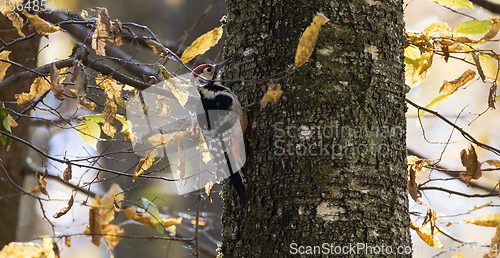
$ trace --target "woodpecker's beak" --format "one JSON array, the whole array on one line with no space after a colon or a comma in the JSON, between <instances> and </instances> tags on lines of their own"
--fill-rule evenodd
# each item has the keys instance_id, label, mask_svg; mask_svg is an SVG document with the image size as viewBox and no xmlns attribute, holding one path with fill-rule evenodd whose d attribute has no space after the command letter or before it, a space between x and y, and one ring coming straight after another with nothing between
<instances>
[{"instance_id":1,"label":"woodpecker's beak","mask_svg":"<svg viewBox=\"0 0 500 258\"><path fill-rule=\"evenodd\" d=\"M227 59L219 63L214 65L215 69L215 74L218 74L219 70L231 59Z\"/></svg>"}]
</instances>

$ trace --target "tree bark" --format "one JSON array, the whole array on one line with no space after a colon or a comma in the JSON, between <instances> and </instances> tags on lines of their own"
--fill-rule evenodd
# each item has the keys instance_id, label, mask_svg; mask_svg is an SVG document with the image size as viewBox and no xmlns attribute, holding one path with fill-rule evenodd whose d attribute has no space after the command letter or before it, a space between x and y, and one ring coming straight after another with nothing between
<instances>
[{"instance_id":1,"label":"tree bark","mask_svg":"<svg viewBox=\"0 0 500 258\"><path fill-rule=\"evenodd\" d=\"M20 199L20 192L10 181L6 176L3 170L0 170L0 217L2 221L0 224L0 248L12 241L16 240L16 232L18 221L18 215ZM20 186L22 186L24 176L22 171L26 156L26 146L19 142L13 141L9 151L5 146L0 146L0 157L3 161L3 165L12 180ZM35 68L37 63L37 55L39 44L39 37L35 37L28 40L22 41L5 48L13 52L9 55L8 59L31 68ZM0 37L4 42L8 43L20 37L10 21L4 16L0 14ZM16 87L10 87L0 92L0 101L15 101L14 95L23 92L28 92L32 81L23 81L16 83ZM29 139L29 119L20 119L18 127L12 129L13 134L23 139ZM8 69L5 78L15 73L27 71L25 69L12 65ZM15 104L5 104L6 107L20 112L23 108ZM30 31L26 25L23 31L25 35L29 35L35 31ZM12 112L8 112L12 117L16 117Z\"/></svg>"},{"instance_id":2,"label":"tree bark","mask_svg":"<svg viewBox=\"0 0 500 258\"><path fill-rule=\"evenodd\" d=\"M259 1L227 0L227 22L226 59L231 59L224 72L226 79L250 79L263 78L284 70L292 64L300 36L317 12L321 12L331 20L322 27L315 50L305 65L279 81L284 91L283 97L276 103L261 109L258 104L247 109L249 124L246 133L247 161L243 171L247 178L249 202L245 207L239 206L235 191L228 187L224 193L223 242L219 250L222 257L285 257L309 251L314 253L358 257L362 256L411 257L408 249L411 245L407 196L405 95L403 50L404 40L403 0L376 1L325 1L317 0L305 1L265 0ZM266 84L245 83L242 90L238 92L238 85L231 85L244 103L259 102L266 90Z\"/></svg>"}]
</instances>

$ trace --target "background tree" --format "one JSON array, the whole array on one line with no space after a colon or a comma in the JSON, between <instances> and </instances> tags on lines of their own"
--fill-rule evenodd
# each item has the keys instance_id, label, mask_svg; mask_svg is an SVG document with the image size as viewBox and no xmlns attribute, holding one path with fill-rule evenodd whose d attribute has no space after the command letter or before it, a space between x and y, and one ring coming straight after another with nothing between
<instances>
[{"instance_id":1,"label":"background tree","mask_svg":"<svg viewBox=\"0 0 500 258\"><path fill-rule=\"evenodd\" d=\"M6 147L0 148L0 158L5 161L0 174L0 215L2 222L0 225L0 247L16 240L16 233L18 217L20 197L18 190L7 177L6 171L9 171L9 176L17 184L22 186L25 172L23 166L19 164L24 164L25 156L19 154L26 153L27 149L25 145L19 142L14 142L8 152ZM37 64L37 55L39 43L39 39L33 36L27 28L22 31L31 37L15 44L8 44L19 36L11 21L4 16L0 16L0 37L2 40L2 51L13 51L10 60L24 65L29 68L35 68ZM17 82L16 87L11 87L8 89L2 89L0 96L0 101L6 101L11 102L15 101L14 95L20 90L28 91L31 81ZM24 139L28 138L29 132L29 122L26 120L19 122L19 127L14 130L17 135ZM4 76L8 77L13 74L25 71L24 67L12 66ZM14 104L6 104L5 106L21 113L22 108Z\"/></svg>"}]
</instances>

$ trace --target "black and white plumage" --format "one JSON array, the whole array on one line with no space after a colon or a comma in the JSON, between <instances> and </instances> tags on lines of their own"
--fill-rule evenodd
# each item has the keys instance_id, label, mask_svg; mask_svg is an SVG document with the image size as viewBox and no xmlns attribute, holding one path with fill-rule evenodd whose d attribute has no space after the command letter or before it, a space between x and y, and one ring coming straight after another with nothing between
<instances>
[{"instance_id":1,"label":"black and white plumage","mask_svg":"<svg viewBox=\"0 0 500 258\"><path fill-rule=\"evenodd\" d=\"M198 114L205 114L198 116L198 121L204 137L214 162L217 166L218 173L222 178L226 174L229 178L239 196L242 205L246 204L248 198L246 191L245 180L239 168L243 166L244 161L241 159L244 155L243 132L246 126L246 118L243 113L241 105L232 91L217 81L218 66L203 64L195 68L191 75L191 82L197 86L201 99L202 106L196 109L203 108Z\"/></svg>"}]
</instances>

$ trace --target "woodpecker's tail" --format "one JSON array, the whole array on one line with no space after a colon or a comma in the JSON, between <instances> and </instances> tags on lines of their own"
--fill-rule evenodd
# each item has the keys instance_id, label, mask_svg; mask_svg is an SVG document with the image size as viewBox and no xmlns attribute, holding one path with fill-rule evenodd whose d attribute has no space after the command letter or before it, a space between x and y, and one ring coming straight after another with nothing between
<instances>
[{"instance_id":1,"label":"woodpecker's tail","mask_svg":"<svg viewBox=\"0 0 500 258\"><path fill-rule=\"evenodd\" d=\"M225 153L225 158L229 165L228 166L230 174L230 179L231 183L235 189L239 197L241 205L245 206L248 200L245 183L243 182L246 182L241 171L237 171L235 172L233 171L228 158L227 153Z\"/></svg>"}]
</instances>

